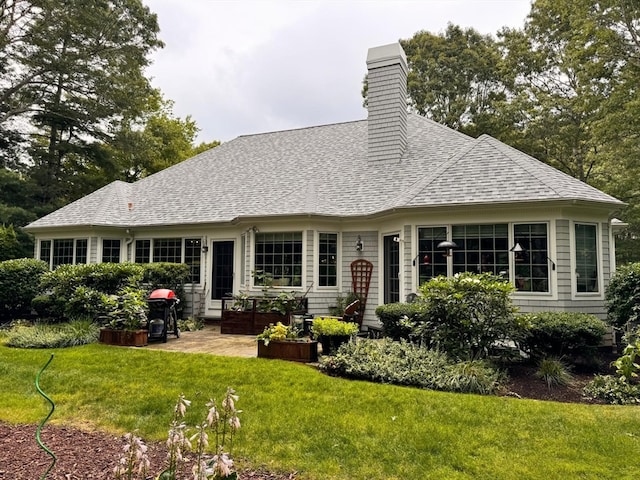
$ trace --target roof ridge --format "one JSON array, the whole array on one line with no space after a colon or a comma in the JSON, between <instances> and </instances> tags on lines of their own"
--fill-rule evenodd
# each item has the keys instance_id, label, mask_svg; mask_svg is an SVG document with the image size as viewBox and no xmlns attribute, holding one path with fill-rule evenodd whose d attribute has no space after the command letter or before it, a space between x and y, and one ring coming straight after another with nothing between
<instances>
[{"instance_id":1,"label":"roof ridge","mask_svg":"<svg viewBox=\"0 0 640 480\"><path fill-rule=\"evenodd\" d=\"M359 120L355 120L329 123L325 124L308 126L302 127L291 128L282 130L275 130L264 132L254 133L250 134L240 135L229 141L229 142L236 139L254 137L264 135L281 134L279 133L294 132L304 130L308 130L326 127L333 126L355 123L363 122L367 122L367 119L361 119Z\"/></svg>"}]
</instances>

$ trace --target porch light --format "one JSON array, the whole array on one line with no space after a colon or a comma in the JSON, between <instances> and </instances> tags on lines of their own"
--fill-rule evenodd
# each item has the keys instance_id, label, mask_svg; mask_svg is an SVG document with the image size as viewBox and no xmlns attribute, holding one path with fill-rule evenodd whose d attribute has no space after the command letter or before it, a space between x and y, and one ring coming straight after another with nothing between
<instances>
[{"instance_id":1,"label":"porch light","mask_svg":"<svg viewBox=\"0 0 640 480\"><path fill-rule=\"evenodd\" d=\"M203 253L207 253L209 249L208 245L203 245L202 247L202 251Z\"/></svg>"},{"instance_id":2,"label":"porch light","mask_svg":"<svg viewBox=\"0 0 640 480\"><path fill-rule=\"evenodd\" d=\"M361 251L363 250L363 242L360 235L358 235L355 246L356 251L360 252Z\"/></svg>"}]
</instances>

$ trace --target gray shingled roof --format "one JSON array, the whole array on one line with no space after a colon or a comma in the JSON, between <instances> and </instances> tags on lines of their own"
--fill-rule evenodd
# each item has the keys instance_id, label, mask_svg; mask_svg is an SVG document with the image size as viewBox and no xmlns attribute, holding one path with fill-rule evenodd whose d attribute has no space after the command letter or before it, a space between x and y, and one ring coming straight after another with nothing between
<instances>
[{"instance_id":1,"label":"gray shingled roof","mask_svg":"<svg viewBox=\"0 0 640 480\"><path fill-rule=\"evenodd\" d=\"M622 202L486 135L474 139L417 115L409 114L408 125L408 147L400 163L370 163L367 158L367 120L239 137L174 166L132 184L115 182L30 224L32 228L81 225L132 226L228 222L242 216L257 217L309 214L344 217L376 214L390 209L429 206L572 200L609 204L613 208L623 206Z\"/></svg>"}]
</instances>

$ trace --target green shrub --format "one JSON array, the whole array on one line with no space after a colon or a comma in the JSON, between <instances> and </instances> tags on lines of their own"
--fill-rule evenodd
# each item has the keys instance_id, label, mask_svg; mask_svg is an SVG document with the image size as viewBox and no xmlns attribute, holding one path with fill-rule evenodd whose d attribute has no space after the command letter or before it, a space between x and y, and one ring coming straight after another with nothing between
<instances>
[{"instance_id":1,"label":"green shrub","mask_svg":"<svg viewBox=\"0 0 640 480\"><path fill-rule=\"evenodd\" d=\"M177 306L178 316L181 318L185 304L186 294L184 286L186 282L190 281L190 268L187 264L164 262L158 262L144 265L143 281L150 291L166 288L174 291L180 302Z\"/></svg>"},{"instance_id":2,"label":"green shrub","mask_svg":"<svg viewBox=\"0 0 640 480\"><path fill-rule=\"evenodd\" d=\"M605 299L608 312L608 320L615 328L620 329L624 328L628 322L640 323L640 263L634 263L619 267L613 275L606 290Z\"/></svg>"},{"instance_id":3,"label":"green shrub","mask_svg":"<svg viewBox=\"0 0 640 480\"><path fill-rule=\"evenodd\" d=\"M513 286L500 277L490 274L459 273L452 277L439 276L428 281L420 287L421 295L416 302L424 304L424 322L418 324L413 333L418 336L424 345L443 350L455 358L466 359L486 358L496 343L515 339L521 332L520 324L514 316L516 309L512 303L511 294L514 290Z\"/></svg>"},{"instance_id":4,"label":"green shrub","mask_svg":"<svg viewBox=\"0 0 640 480\"><path fill-rule=\"evenodd\" d=\"M394 340L398 340L402 339L409 340L417 323L424 322L425 307L423 303L392 303L378 306L375 311L383 326L383 332L384 336L392 338Z\"/></svg>"},{"instance_id":5,"label":"green shrub","mask_svg":"<svg viewBox=\"0 0 640 480\"><path fill-rule=\"evenodd\" d=\"M640 385L629 383L625 381L622 377L617 377L609 375L596 375L592 381L583 388L583 393L586 397L603 401L610 404L616 404L620 405L631 404L640 404Z\"/></svg>"},{"instance_id":6,"label":"green shrub","mask_svg":"<svg viewBox=\"0 0 640 480\"><path fill-rule=\"evenodd\" d=\"M569 370L569 368L560 358L544 358L539 363L538 368L535 374L536 377L543 380L547 385L549 389L559 386L565 386L571 384L573 377Z\"/></svg>"},{"instance_id":7,"label":"green shrub","mask_svg":"<svg viewBox=\"0 0 640 480\"><path fill-rule=\"evenodd\" d=\"M541 312L521 315L520 318L525 326L526 334L522 340L521 347L534 358L542 358L552 356L558 357L562 356L574 360L579 357L593 357L607 330L606 324L595 316L583 313L569 312Z\"/></svg>"},{"instance_id":8,"label":"green shrub","mask_svg":"<svg viewBox=\"0 0 640 480\"><path fill-rule=\"evenodd\" d=\"M315 336L349 336L354 335L358 332L359 328L358 324L351 322L345 322L336 318L330 317L318 317L313 320L312 331Z\"/></svg>"},{"instance_id":9,"label":"green shrub","mask_svg":"<svg viewBox=\"0 0 640 480\"><path fill-rule=\"evenodd\" d=\"M32 299L38 295L39 291L39 284L41 276L48 271L48 267L46 263L40 260L24 258L0 262L0 311L0 315L10 318L30 313Z\"/></svg>"},{"instance_id":10,"label":"green shrub","mask_svg":"<svg viewBox=\"0 0 640 480\"><path fill-rule=\"evenodd\" d=\"M22 325L18 325L12 328L7 332L5 342L7 346L19 348L63 348L98 342L100 328L90 321L85 320L53 325L41 324L37 324L32 326Z\"/></svg>"},{"instance_id":11,"label":"green shrub","mask_svg":"<svg viewBox=\"0 0 640 480\"><path fill-rule=\"evenodd\" d=\"M367 380L374 382L413 386L426 389L483 394L495 393L500 386L501 374L482 361L452 363L446 353L426 349L405 341L399 342L386 338L381 340L362 339L342 345L334 356L324 357L321 362L321 369L328 373L339 376Z\"/></svg>"},{"instance_id":12,"label":"green shrub","mask_svg":"<svg viewBox=\"0 0 640 480\"><path fill-rule=\"evenodd\" d=\"M140 265L129 263L101 263L103 264L61 265L55 270L44 274L41 279L40 288L44 296L38 298L34 304L34 308L43 316L56 320L93 318L97 315L103 313L109 306L109 301L105 296L119 294L128 287L140 288L140 284L143 277L144 268Z\"/></svg>"}]
</instances>

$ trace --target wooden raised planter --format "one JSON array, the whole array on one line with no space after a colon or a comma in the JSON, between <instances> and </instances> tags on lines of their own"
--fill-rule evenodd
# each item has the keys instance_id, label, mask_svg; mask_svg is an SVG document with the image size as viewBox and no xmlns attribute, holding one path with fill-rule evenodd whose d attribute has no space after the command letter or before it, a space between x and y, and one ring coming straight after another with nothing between
<instances>
[{"instance_id":1,"label":"wooden raised planter","mask_svg":"<svg viewBox=\"0 0 640 480\"><path fill-rule=\"evenodd\" d=\"M258 357L262 358L279 359L309 363L318 361L318 341L306 341L302 342L290 341L270 341L268 345L265 345L263 340L258 340Z\"/></svg>"},{"instance_id":2,"label":"wooden raised planter","mask_svg":"<svg viewBox=\"0 0 640 480\"><path fill-rule=\"evenodd\" d=\"M290 324L290 315L273 312L261 312L257 311L257 305L260 300L259 298L247 299L248 306L243 310L234 310L230 308L234 301L233 299L223 299L222 304L221 327L221 333L226 334L257 335L263 332L265 328L272 324L276 324L280 322L286 325Z\"/></svg>"},{"instance_id":3,"label":"wooden raised planter","mask_svg":"<svg viewBox=\"0 0 640 480\"><path fill-rule=\"evenodd\" d=\"M99 342L105 344L121 346L135 346L137 347L146 346L148 342L148 330L142 330L133 331L125 330L115 330L104 328L100 330Z\"/></svg>"}]
</instances>

